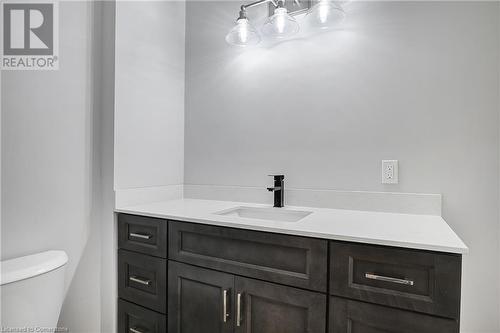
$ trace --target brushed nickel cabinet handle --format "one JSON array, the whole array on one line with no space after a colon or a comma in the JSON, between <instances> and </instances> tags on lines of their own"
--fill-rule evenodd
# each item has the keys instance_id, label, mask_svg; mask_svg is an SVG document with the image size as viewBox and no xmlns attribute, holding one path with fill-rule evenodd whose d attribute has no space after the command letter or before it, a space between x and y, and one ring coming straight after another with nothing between
<instances>
[{"instance_id":1,"label":"brushed nickel cabinet handle","mask_svg":"<svg viewBox=\"0 0 500 333\"><path fill-rule=\"evenodd\" d=\"M135 327L131 327L133 328L129 328L129 332L136 333L144 333L143 331Z\"/></svg>"},{"instance_id":2,"label":"brushed nickel cabinet handle","mask_svg":"<svg viewBox=\"0 0 500 333\"><path fill-rule=\"evenodd\" d=\"M384 276L378 275L371 273L365 273L365 278L375 280L399 284L413 286L415 281L407 279L402 279Z\"/></svg>"},{"instance_id":3,"label":"brushed nickel cabinet handle","mask_svg":"<svg viewBox=\"0 0 500 333\"><path fill-rule=\"evenodd\" d=\"M236 323L239 328L241 325L241 298L242 294L240 293L239 293L237 295L237 311L236 316L237 314Z\"/></svg>"},{"instance_id":4,"label":"brushed nickel cabinet handle","mask_svg":"<svg viewBox=\"0 0 500 333\"><path fill-rule=\"evenodd\" d=\"M129 280L140 284L149 286L151 282L151 280L143 278L136 276L131 276L130 275Z\"/></svg>"},{"instance_id":5,"label":"brushed nickel cabinet handle","mask_svg":"<svg viewBox=\"0 0 500 333\"><path fill-rule=\"evenodd\" d=\"M227 302L228 292L227 290L223 290L223 322L226 323L227 321L228 316L229 318L229 313L227 311Z\"/></svg>"},{"instance_id":6,"label":"brushed nickel cabinet handle","mask_svg":"<svg viewBox=\"0 0 500 333\"><path fill-rule=\"evenodd\" d=\"M144 239L146 239L147 240L152 238L152 235L139 233L131 233L133 232L129 233L129 237Z\"/></svg>"}]
</instances>

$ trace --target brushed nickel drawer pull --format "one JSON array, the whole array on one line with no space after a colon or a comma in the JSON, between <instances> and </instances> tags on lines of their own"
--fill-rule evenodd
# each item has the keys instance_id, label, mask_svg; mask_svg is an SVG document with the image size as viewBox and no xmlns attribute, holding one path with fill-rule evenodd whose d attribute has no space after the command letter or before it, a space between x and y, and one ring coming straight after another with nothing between
<instances>
[{"instance_id":1,"label":"brushed nickel drawer pull","mask_svg":"<svg viewBox=\"0 0 500 333\"><path fill-rule=\"evenodd\" d=\"M140 284L149 286L151 282L151 280L142 278L137 276L131 276L130 275L129 280Z\"/></svg>"},{"instance_id":2,"label":"brushed nickel drawer pull","mask_svg":"<svg viewBox=\"0 0 500 333\"><path fill-rule=\"evenodd\" d=\"M129 237L144 239L148 240L152 238L152 235L139 233L131 233L133 232L129 233Z\"/></svg>"},{"instance_id":3,"label":"brushed nickel drawer pull","mask_svg":"<svg viewBox=\"0 0 500 333\"><path fill-rule=\"evenodd\" d=\"M237 296L237 311L236 316L237 314L236 323L239 328L241 325L241 293L238 293Z\"/></svg>"},{"instance_id":4,"label":"brushed nickel drawer pull","mask_svg":"<svg viewBox=\"0 0 500 333\"><path fill-rule=\"evenodd\" d=\"M145 332L135 327L131 327L133 328L129 328L129 331L133 333L143 333Z\"/></svg>"},{"instance_id":5,"label":"brushed nickel drawer pull","mask_svg":"<svg viewBox=\"0 0 500 333\"><path fill-rule=\"evenodd\" d=\"M403 279L396 278L378 275L371 273L365 273L365 278L375 280L386 282L389 282L399 284L412 286L414 285L414 281L413 280Z\"/></svg>"},{"instance_id":6,"label":"brushed nickel drawer pull","mask_svg":"<svg viewBox=\"0 0 500 333\"><path fill-rule=\"evenodd\" d=\"M227 290L223 290L223 322L226 323L227 321L228 316L229 318L229 313L227 311L227 302L228 292Z\"/></svg>"}]
</instances>

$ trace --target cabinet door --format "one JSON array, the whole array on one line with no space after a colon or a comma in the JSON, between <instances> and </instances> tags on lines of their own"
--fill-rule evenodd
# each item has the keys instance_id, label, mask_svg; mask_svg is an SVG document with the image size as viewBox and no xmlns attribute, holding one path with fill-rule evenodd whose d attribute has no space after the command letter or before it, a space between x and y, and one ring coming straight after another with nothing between
<instances>
[{"instance_id":1,"label":"cabinet door","mask_svg":"<svg viewBox=\"0 0 500 333\"><path fill-rule=\"evenodd\" d=\"M456 320L448 319L412 312L357 301L334 297L330 298L330 306L329 333L435 333L459 333L458 323Z\"/></svg>"},{"instance_id":2,"label":"cabinet door","mask_svg":"<svg viewBox=\"0 0 500 333\"><path fill-rule=\"evenodd\" d=\"M324 333L326 325L326 295L318 293L245 278L235 277L235 302L236 308L235 333Z\"/></svg>"},{"instance_id":3,"label":"cabinet door","mask_svg":"<svg viewBox=\"0 0 500 333\"><path fill-rule=\"evenodd\" d=\"M232 275L205 269L175 262L169 260L168 273L168 333L232 333L234 320L233 315L233 308L231 300L234 286L234 278Z\"/></svg>"}]
</instances>

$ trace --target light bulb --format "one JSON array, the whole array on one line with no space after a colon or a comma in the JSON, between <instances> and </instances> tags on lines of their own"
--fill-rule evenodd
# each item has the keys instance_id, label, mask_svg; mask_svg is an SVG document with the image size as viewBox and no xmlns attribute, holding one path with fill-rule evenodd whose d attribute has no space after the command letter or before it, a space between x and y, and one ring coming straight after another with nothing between
<instances>
[{"instance_id":1,"label":"light bulb","mask_svg":"<svg viewBox=\"0 0 500 333\"><path fill-rule=\"evenodd\" d=\"M248 28L246 27L244 27L244 25L248 25L248 23L242 23L242 27L240 28L238 32L239 32L239 41L240 39L241 43L246 44L248 41Z\"/></svg>"},{"instance_id":2,"label":"light bulb","mask_svg":"<svg viewBox=\"0 0 500 333\"><path fill-rule=\"evenodd\" d=\"M286 8L282 7L275 8L274 15L273 15L267 19L262 28L263 33L274 38L285 38L291 36L299 31L299 25L293 17L289 15Z\"/></svg>"},{"instance_id":3,"label":"light bulb","mask_svg":"<svg viewBox=\"0 0 500 333\"><path fill-rule=\"evenodd\" d=\"M316 28L323 29L327 29L336 27L345 17L345 13L341 6L337 3L333 1L329 0L322 0L314 6L309 11L306 16L306 20L309 26Z\"/></svg>"},{"instance_id":4,"label":"light bulb","mask_svg":"<svg viewBox=\"0 0 500 333\"><path fill-rule=\"evenodd\" d=\"M254 45L260 43L260 37L256 30L250 23L246 17L237 19L235 26L230 30L225 39L228 44L239 46Z\"/></svg>"},{"instance_id":5,"label":"light bulb","mask_svg":"<svg viewBox=\"0 0 500 333\"><path fill-rule=\"evenodd\" d=\"M321 5L320 4L319 11L319 17L320 21L322 24L326 23L328 17L329 11L329 6Z\"/></svg>"},{"instance_id":6,"label":"light bulb","mask_svg":"<svg viewBox=\"0 0 500 333\"><path fill-rule=\"evenodd\" d=\"M284 32L285 26L285 19L284 15L280 14L277 14L276 19L276 28L278 32L278 33L282 34Z\"/></svg>"}]
</instances>

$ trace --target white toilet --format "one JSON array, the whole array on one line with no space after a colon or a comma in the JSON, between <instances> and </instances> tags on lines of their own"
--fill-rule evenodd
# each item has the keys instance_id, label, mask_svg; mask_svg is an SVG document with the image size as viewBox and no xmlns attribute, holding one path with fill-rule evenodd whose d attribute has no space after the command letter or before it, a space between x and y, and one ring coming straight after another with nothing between
<instances>
[{"instance_id":1,"label":"white toilet","mask_svg":"<svg viewBox=\"0 0 500 333\"><path fill-rule=\"evenodd\" d=\"M68 260L67 254L63 251L48 251L0 262L0 268L1 328L5 329L12 328L32 328L37 329L44 328L44 332L56 328L64 296L65 266Z\"/></svg>"}]
</instances>

